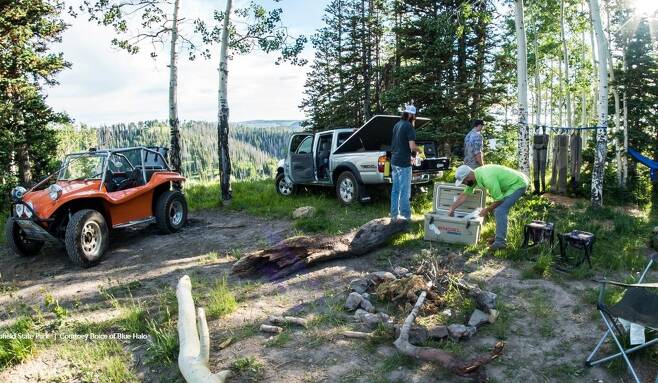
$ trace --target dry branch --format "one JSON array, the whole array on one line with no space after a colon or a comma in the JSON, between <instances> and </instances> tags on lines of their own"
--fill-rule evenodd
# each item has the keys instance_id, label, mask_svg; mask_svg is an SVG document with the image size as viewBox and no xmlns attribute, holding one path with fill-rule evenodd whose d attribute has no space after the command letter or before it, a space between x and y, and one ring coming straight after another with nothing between
<instances>
[{"instance_id":1,"label":"dry branch","mask_svg":"<svg viewBox=\"0 0 658 383\"><path fill-rule=\"evenodd\" d=\"M362 226L358 231L338 236L297 236L286 239L266 249L247 254L236 262L232 268L232 273L245 276L264 276L272 281L289 275L318 263L343 257L363 255L386 243L392 236L404 230L404 225L391 224L390 218L380 218L371 221Z\"/></svg>"},{"instance_id":2,"label":"dry branch","mask_svg":"<svg viewBox=\"0 0 658 383\"><path fill-rule=\"evenodd\" d=\"M487 378L484 369L484 365L490 362L499 356L502 352L504 346L504 342L498 342L490 354L482 355L467 361L460 360L460 358L453 354L442 350L426 347L418 347L409 343L409 332L427 295L427 291L423 291L420 295L408 317L406 318L398 338L394 343L395 347L403 354L422 360L437 363L450 370L458 376L468 377L478 382L486 382Z\"/></svg>"}]
</instances>

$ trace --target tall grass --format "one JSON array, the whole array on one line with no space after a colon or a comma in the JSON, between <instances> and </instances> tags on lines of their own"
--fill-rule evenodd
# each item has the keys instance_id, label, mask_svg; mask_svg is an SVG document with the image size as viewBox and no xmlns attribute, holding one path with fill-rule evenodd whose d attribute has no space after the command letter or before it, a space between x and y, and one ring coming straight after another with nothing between
<instances>
[{"instance_id":1,"label":"tall grass","mask_svg":"<svg viewBox=\"0 0 658 383\"><path fill-rule=\"evenodd\" d=\"M357 204L350 206L343 206L337 201L333 188L315 188L308 190L301 190L295 195L286 198L276 193L273 180L263 180L259 181L237 182L232 184L233 198L227 209L243 211L256 216L272 218L290 218L293 211L301 206L313 206L316 210L316 217L297 220L294 225L297 229L307 232L319 232L331 234L343 233L361 225L372 219L388 215L389 200L376 195L374 201L366 204ZM192 183L187 184L185 190L191 211L195 211L219 207L219 187L217 183Z\"/></svg>"},{"instance_id":2,"label":"tall grass","mask_svg":"<svg viewBox=\"0 0 658 383\"><path fill-rule=\"evenodd\" d=\"M33 354L35 347L35 340L28 336L33 335L35 324L30 317L23 317L18 319L15 323L10 326L4 328L0 328L0 371L13 365L18 364L27 359Z\"/></svg>"},{"instance_id":3,"label":"tall grass","mask_svg":"<svg viewBox=\"0 0 658 383\"><path fill-rule=\"evenodd\" d=\"M539 260L547 267L551 263L542 248L527 250L521 249L524 226L532 220L542 220L555 223L556 243L558 234L577 229L593 233L596 237L592 259L594 269L604 271L624 270L631 271L640 270L646 263L646 258L642 256L653 227L657 222L648 208L635 216L617 207L591 208L585 200L569 208L552 204L546 197L525 195L512 209L509 216L508 235L508 248L498 252L497 256L515 260L526 259L531 256L530 252L542 253ZM495 218L489 215L482 232L482 238L493 238L495 231ZM478 245L469 247L472 250L482 252L485 248L486 241L481 241ZM559 246L555 246L555 253L559 252Z\"/></svg>"}]
</instances>

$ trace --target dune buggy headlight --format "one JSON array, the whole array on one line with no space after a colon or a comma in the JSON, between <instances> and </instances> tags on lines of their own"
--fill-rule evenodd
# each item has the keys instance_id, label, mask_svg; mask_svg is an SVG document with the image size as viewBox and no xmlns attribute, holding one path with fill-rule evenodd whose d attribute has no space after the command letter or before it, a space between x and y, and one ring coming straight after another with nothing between
<instances>
[{"instance_id":1,"label":"dune buggy headlight","mask_svg":"<svg viewBox=\"0 0 658 383\"><path fill-rule=\"evenodd\" d=\"M18 186L11 190L11 197L14 201L18 201L22 199L22 197L26 194L27 190L23 187L22 186Z\"/></svg>"},{"instance_id":2,"label":"dune buggy headlight","mask_svg":"<svg viewBox=\"0 0 658 383\"><path fill-rule=\"evenodd\" d=\"M59 185L55 184L54 184L48 187L48 189L49 197L54 201L55 201L61 197L63 190Z\"/></svg>"}]
</instances>

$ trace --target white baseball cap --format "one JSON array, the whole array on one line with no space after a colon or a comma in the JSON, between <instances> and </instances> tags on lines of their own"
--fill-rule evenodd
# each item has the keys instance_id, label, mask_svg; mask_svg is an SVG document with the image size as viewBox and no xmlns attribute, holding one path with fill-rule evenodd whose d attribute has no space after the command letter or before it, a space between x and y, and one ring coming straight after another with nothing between
<instances>
[{"instance_id":1,"label":"white baseball cap","mask_svg":"<svg viewBox=\"0 0 658 383\"><path fill-rule=\"evenodd\" d=\"M413 105L406 105L405 108L404 112L411 114L416 115L417 111L415 106Z\"/></svg>"},{"instance_id":2,"label":"white baseball cap","mask_svg":"<svg viewBox=\"0 0 658 383\"><path fill-rule=\"evenodd\" d=\"M455 186L459 186L463 183L464 179L474 170L472 168L466 165L460 165L456 170L455 175L456 179Z\"/></svg>"}]
</instances>

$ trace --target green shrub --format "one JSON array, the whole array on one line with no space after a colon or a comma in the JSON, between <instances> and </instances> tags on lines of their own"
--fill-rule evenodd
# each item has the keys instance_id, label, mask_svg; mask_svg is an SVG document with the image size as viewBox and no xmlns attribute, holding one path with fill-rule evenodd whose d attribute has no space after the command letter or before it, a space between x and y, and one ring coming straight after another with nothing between
<instances>
[{"instance_id":1,"label":"green shrub","mask_svg":"<svg viewBox=\"0 0 658 383\"><path fill-rule=\"evenodd\" d=\"M29 358L33 353L35 346L35 341L31 337L34 333L35 325L31 318L27 317L21 317L13 324L5 328L0 328L0 371L6 368L19 363Z\"/></svg>"}]
</instances>

